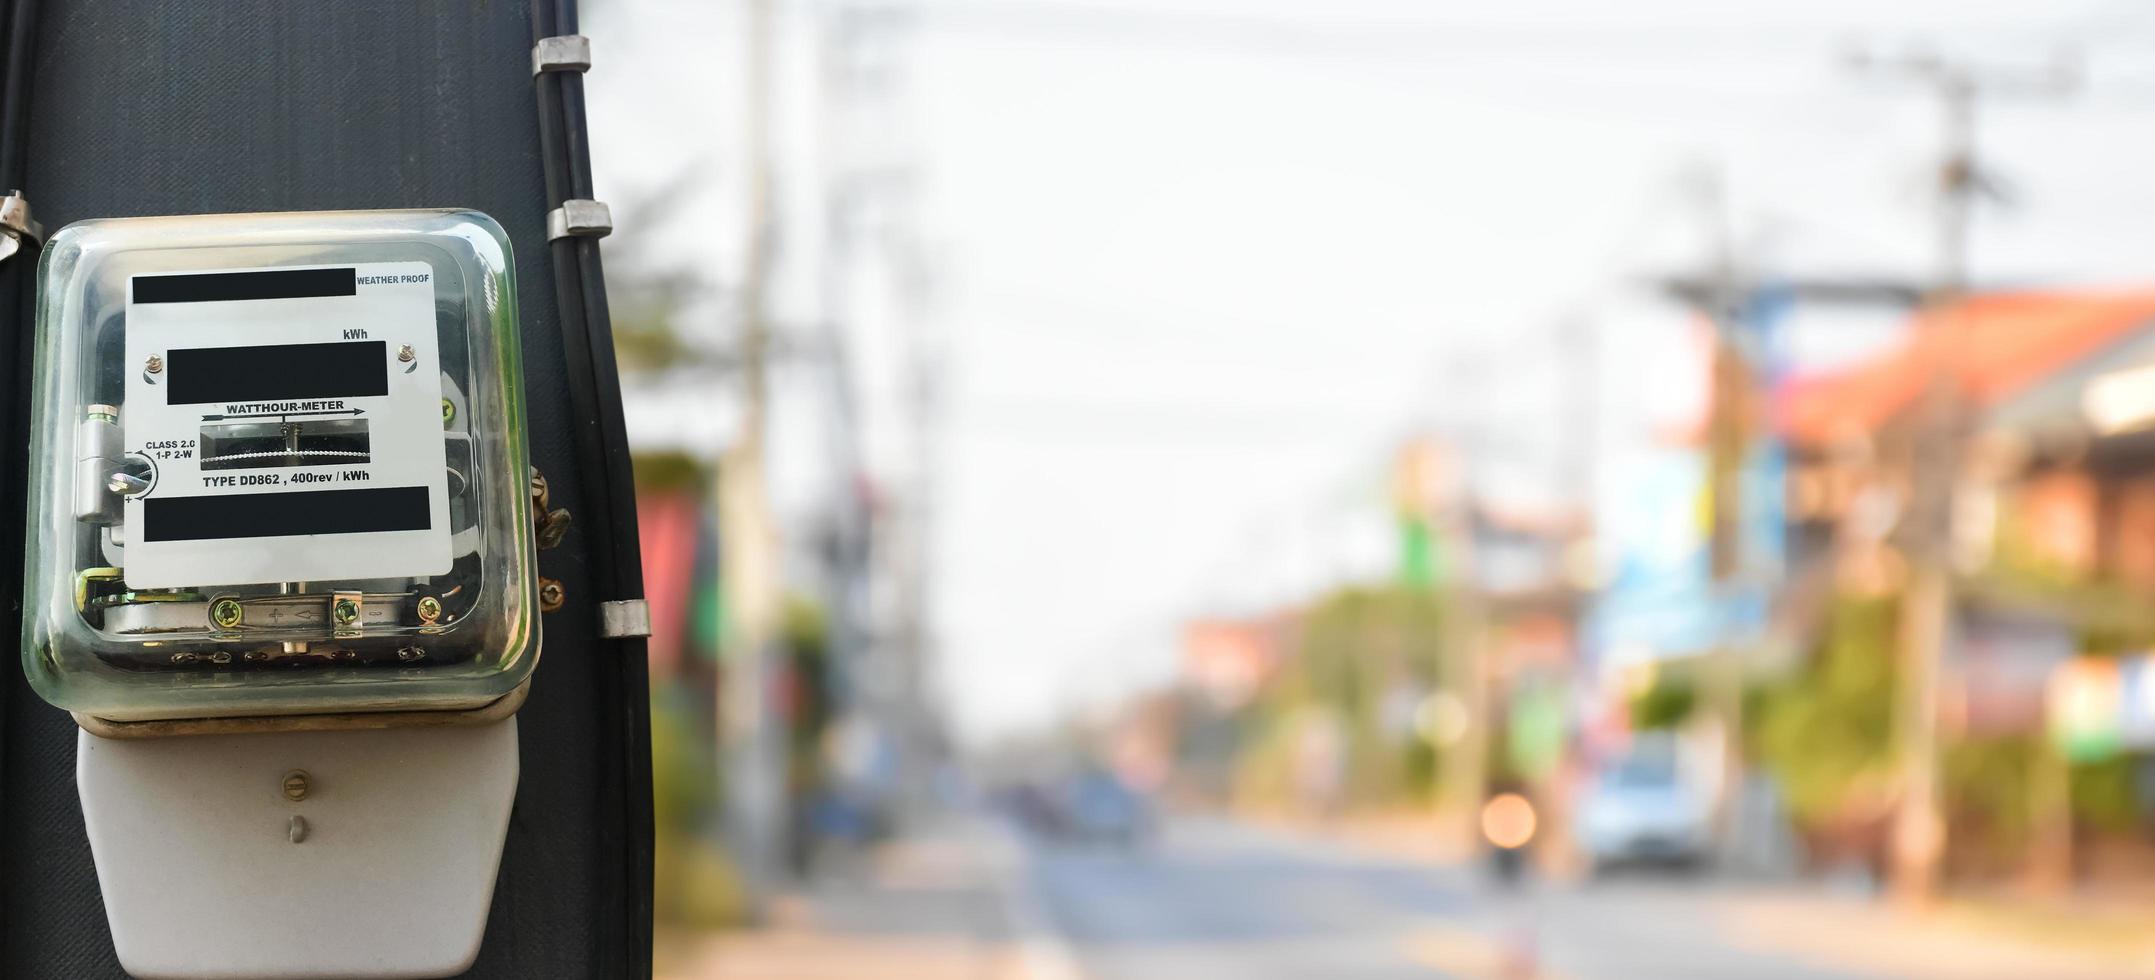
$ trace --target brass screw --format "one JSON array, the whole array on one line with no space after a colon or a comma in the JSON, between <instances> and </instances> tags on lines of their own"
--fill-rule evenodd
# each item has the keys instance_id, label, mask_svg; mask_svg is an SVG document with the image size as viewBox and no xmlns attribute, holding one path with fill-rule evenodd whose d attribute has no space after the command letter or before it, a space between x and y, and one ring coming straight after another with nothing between
<instances>
[{"instance_id":1,"label":"brass screw","mask_svg":"<svg viewBox=\"0 0 2155 980\"><path fill-rule=\"evenodd\" d=\"M282 785L283 795L289 800L296 802L304 800L310 792L311 784L309 775L305 770L294 769L285 774Z\"/></svg>"},{"instance_id":2,"label":"brass screw","mask_svg":"<svg viewBox=\"0 0 2155 980\"><path fill-rule=\"evenodd\" d=\"M145 363L145 372L152 374L162 373L164 365L161 356L152 354L147 357Z\"/></svg>"},{"instance_id":3,"label":"brass screw","mask_svg":"<svg viewBox=\"0 0 2155 980\"><path fill-rule=\"evenodd\" d=\"M210 612L211 621L217 628L228 630L238 627L243 622L243 608L237 600L230 598L222 598L213 603Z\"/></svg>"},{"instance_id":4,"label":"brass screw","mask_svg":"<svg viewBox=\"0 0 2155 980\"><path fill-rule=\"evenodd\" d=\"M451 423L455 417L456 413L454 405L448 398L441 399L441 409L442 421L444 425Z\"/></svg>"},{"instance_id":5,"label":"brass screw","mask_svg":"<svg viewBox=\"0 0 2155 980\"><path fill-rule=\"evenodd\" d=\"M559 609L565 604L565 589L558 580L542 577L539 591L540 605L542 612L551 612Z\"/></svg>"},{"instance_id":6,"label":"brass screw","mask_svg":"<svg viewBox=\"0 0 2155 980\"><path fill-rule=\"evenodd\" d=\"M333 621L340 626L349 626L356 622L359 616L359 608L357 603L350 599L339 599L334 604L332 610Z\"/></svg>"},{"instance_id":7,"label":"brass screw","mask_svg":"<svg viewBox=\"0 0 2155 980\"><path fill-rule=\"evenodd\" d=\"M397 357L400 362L412 362L415 358L415 351L411 345L408 344L400 346Z\"/></svg>"},{"instance_id":8,"label":"brass screw","mask_svg":"<svg viewBox=\"0 0 2155 980\"><path fill-rule=\"evenodd\" d=\"M431 624L435 622L441 617L442 607L440 600L433 596L423 596L417 601L416 610L418 617L422 623Z\"/></svg>"}]
</instances>

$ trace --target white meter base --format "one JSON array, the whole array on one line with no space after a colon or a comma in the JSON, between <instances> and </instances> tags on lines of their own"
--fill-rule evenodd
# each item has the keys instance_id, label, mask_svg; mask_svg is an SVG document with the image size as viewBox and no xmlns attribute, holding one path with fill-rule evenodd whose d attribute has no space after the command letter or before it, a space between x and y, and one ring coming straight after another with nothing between
<instances>
[{"instance_id":1,"label":"white meter base","mask_svg":"<svg viewBox=\"0 0 2155 980\"><path fill-rule=\"evenodd\" d=\"M117 957L129 973L143 980L282 978L425 978L451 976L469 968L480 946L519 774L514 717L480 726L115 740L80 733L76 780Z\"/></svg>"}]
</instances>

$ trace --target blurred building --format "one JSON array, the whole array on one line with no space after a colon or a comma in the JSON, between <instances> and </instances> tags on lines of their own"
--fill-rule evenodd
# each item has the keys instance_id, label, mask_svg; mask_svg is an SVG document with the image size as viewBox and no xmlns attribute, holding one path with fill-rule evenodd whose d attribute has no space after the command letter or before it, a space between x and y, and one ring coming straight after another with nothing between
<instances>
[{"instance_id":1,"label":"blurred building","mask_svg":"<svg viewBox=\"0 0 2155 980\"><path fill-rule=\"evenodd\" d=\"M1958 467L1951 555L1957 607L1941 667L1940 720L1947 734L1963 738L2032 737L2043 746L2033 772L2052 772L2050 789L2025 789L2039 828L2047 821L2050 872L2070 868L2075 819L2070 779L2055 752L2080 763L2105 761L2133 748L2155 748L2155 738L2133 739L2133 702L2149 698L2143 670L2121 670L2107 655L2155 645L2155 321L2155 292L2021 292L1986 293L1915 318L1905 343L1843 373L1797 380L1787 390L1782 418L1791 456L1788 489L1791 551L1795 561L1847 593L1889 595L1905 581L1907 553L1900 516L1908 511L1925 392L1943 375L1959 388L1964 445ZM2136 812L2151 813L2144 791Z\"/></svg>"}]
</instances>

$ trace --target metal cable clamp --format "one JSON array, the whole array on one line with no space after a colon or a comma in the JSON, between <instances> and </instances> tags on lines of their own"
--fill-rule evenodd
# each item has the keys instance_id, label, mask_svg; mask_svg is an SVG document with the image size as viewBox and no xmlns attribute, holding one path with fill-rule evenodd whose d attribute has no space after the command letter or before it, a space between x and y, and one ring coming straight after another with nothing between
<instances>
[{"instance_id":1,"label":"metal cable clamp","mask_svg":"<svg viewBox=\"0 0 2155 980\"><path fill-rule=\"evenodd\" d=\"M651 621L647 602L642 599L599 602L600 636L604 638L642 638L651 636Z\"/></svg>"},{"instance_id":2,"label":"metal cable clamp","mask_svg":"<svg viewBox=\"0 0 2155 980\"><path fill-rule=\"evenodd\" d=\"M549 212L547 219L549 241L572 236L579 237L602 238L611 233L613 227L609 207L601 201L581 199L564 200L561 206Z\"/></svg>"},{"instance_id":3,"label":"metal cable clamp","mask_svg":"<svg viewBox=\"0 0 2155 980\"><path fill-rule=\"evenodd\" d=\"M590 45L588 37L580 35L564 35L538 39L532 50L532 69L535 77L548 72L587 72L591 66Z\"/></svg>"},{"instance_id":4,"label":"metal cable clamp","mask_svg":"<svg viewBox=\"0 0 2155 980\"><path fill-rule=\"evenodd\" d=\"M0 262L19 252L26 241L34 243L43 240L43 227L33 218L29 203L19 190L12 190L4 199L0 199Z\"/></svg>"}]
</instances>

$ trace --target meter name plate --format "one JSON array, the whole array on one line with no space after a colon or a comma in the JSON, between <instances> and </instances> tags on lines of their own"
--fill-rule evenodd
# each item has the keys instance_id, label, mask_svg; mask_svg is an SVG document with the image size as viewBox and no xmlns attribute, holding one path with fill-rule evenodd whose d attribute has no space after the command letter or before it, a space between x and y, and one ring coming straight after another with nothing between
<instances>
[{"instance_id":1,"label":"meter name plate","mask_svg":"<svg viewBox=\"0 0 2155 980\"><path fill-rule=\"evenodd\" d=\"M452 566L434 284L430 265L414 261L131 276L127 306L124 451L151 472L147 489L125 499L126 581L135 588L413 577L445 574Z\"/></svg>"}]
</instances>

